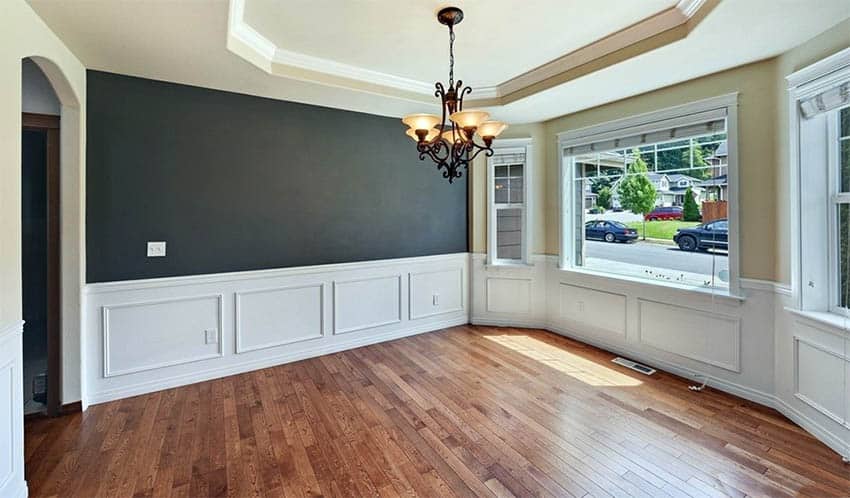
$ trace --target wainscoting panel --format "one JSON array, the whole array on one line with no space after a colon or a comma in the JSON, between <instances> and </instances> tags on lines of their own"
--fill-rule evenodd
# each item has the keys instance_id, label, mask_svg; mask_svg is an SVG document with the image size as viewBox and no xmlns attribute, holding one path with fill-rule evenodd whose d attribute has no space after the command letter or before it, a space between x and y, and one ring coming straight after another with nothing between
<instances>
[{"instance_id":1,"label":"wainscoting panel","mask_svg":"<svg viewBox=\"0 0 850 498\"><path fill-rule=\"evenodd\" d=\"M220 336L222 320L222 295L192 297L117 304L103 307L104 378L214 358L222 355ZM212 340L206 338L211 334Z\"/></svg>"},{"instance_id":2,"label":"wainscoting panel","mask_svg":"<svg viewBox=\"0 0 850 498\"><path fill-rule=\"evenodd\" d=\"M488 277L486 286L487 312L493 313L526 314L531 312L532 279L526 278Z\"/></svg>"},{"instance_id":3,"label":"wainscoting panel","mask_svg":"<svg viewBox=\"0 0 850 498\"><path fill-rule=\"evenodd\" d=\"M639 336L642 343L658 349L735 372L740 372L740 319L678 306L639 299Z\"/></svg>"},{"instance_id":4,"label":"wainscoting panel","mask_svg":"<svg viewBox=\"0 0 850 498\"><path fill-rule=\"evenodd\" d=\"M0 497L23 498L26 494L26 484L24 478L23 415L22 343L22 321L10 324L0 324Z\"/></svg>"},{"instance_id":5,"label":"wainscoting panel","mask_svg":"<svg viewBox=\"0 0 850 498\"><path fill-rule=\"evenodd\" d=\"M560 318L566 321L590 327L608 333L614 334L625 340L627 332L627 296L620 294L601 291L560 283L559 288Z\"/></svg>"},{"instance_id":6,"label":"wainscoting panel","mask_svg":"<svg viewBox=\"0 0 850 498\"><path fill-rule=\"evenodd\" d=\"M323 337L323 303L324 285L318 284L241 292L236 293L235 311L236 329L236 353L242 353Z\"/></svg>"},{"instance_id":7,"label":"wainscoting panel","mask_svg":"<svg viewBox=\"0 0 850 498\"><path fill-rule=\"evenodd\" d=\"M846 415L848 394L845 390L845 382L846 370L850 364L850 359L845 357L843 351L836 351L824 346L799 337L795 337L795 396L802 401L831 419L840 424L847 424Z\"/></svg>"},{"instance_id":8,"label":"wainscoting panel","mask_svg":"<svg viewBox=\"0 0 850 498\"><path fill-rule=\"evenodd\" d=\"M463 273L461 269L445 270L416 273L411 273L409 277L409 300L410 304L409 317L411 321L437 315L448 313L464 311L464 298Z\"/></svg>"},{"instance_id":9,"label":"wainscoting panel","mask_svg":"<svg viewBox=\"0 0 850 498\"><path fill-rule=\"evenodd\" d=\"M401 274L383 277L373 277L344 281L334 281L334 334L342 334L394 324L402 321L402 279Z\"/></svg>"},{"instance_id":10,"label":"wainscoting panel","mask_svg":"<svg viewBox=\"0 0 850 498\"><path fill-rule=\"evenodd\" d=\"M93 284L86 286L85 357L90 359L84 370L85 404L98 403L243 372L433 330L468 323L465 291L468 287L469 254L458 254L232 273ZM207 338L207 330L217 332L214 343ZM433 295L439 295L435 307Z\"/></svg>"}]
</instances>

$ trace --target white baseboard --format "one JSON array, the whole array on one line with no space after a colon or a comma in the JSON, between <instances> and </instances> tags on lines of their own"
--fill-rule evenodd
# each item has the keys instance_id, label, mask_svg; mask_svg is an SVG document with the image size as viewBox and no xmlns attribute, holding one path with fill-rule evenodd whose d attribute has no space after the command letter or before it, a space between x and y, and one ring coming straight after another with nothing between
<instances>
[{"instance_id":1,"label":"white baseboard","mask_svg":"<svg viewBox=\"0 0 850 498\"><path fill-rule=\"evenodd\" d=\"M779 397L774 396L772 404L767 404L787 417L799 426L814 436L844 458L850 459L850 441L843 441L818 423L807 417Z\"/></svg>"},{"instance_id":2,"label":"white baseboard","mask_svg":"<svg viewBox=\"0 0 850 498\"><path fill-rule=\"evenodd\" d=\"M467 318L463 317L409 327L382 334L359 337L351 340L319 345L292 353L287 353L223 367L215 367L183 375L170 377L164 380L158 380L123 386L118 389L102 391L90 396L88 400L90 404L96 404L191 384L257 370L342 351L398 339L445 328L468 324Z\"/></svg>"},{"instance_id":3,"label":"white baseboard","mask_svg":"<svg viewBox=\"0 0 850 498\"><path fill-rule=\"evenodd\" d=\"M550 331L564 336L628 358L676 375L702 383L707 379L709 386L717 389L760 404L772 407L775 399L773 395L705 374L682 366L621 345L616 345L606 341L588 337L565 328L550 324L546 328Z\"/></svg>"}]
</instances>

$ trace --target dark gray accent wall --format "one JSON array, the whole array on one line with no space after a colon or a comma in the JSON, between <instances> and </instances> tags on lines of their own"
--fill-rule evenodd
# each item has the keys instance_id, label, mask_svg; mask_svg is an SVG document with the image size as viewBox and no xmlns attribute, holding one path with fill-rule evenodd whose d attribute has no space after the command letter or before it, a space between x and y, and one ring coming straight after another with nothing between
<instances>
[{"instance_id":1,"label":"dark gray accent wall","mask_svg":"<svg viewBox=\"0 0 850 498\"><path fill-rule=\"evenodd\" d=\"M275 268L462 252L467 250L467 177L450 185L429 162L421 162L400 120L94 71L87 72L87 209L86 214L87 282L97 282ZM167 257L146 258L146 241L167 241Z\"/></svg>"}]
</instances>

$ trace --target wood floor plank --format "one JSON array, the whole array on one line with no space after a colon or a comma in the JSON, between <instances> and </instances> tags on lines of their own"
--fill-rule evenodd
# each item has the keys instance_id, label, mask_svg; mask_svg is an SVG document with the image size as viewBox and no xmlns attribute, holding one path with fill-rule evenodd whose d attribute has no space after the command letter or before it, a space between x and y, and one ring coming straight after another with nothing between
<instances>
[{"instance_id":1,"label":"wood floor plank","mask_svg":"<svg viewBox=\"0 0 850 498\"><path fill-rule=\"evenodd\" d=\"M53 419L29 419L25 425L25 458L30 497L273 497L362 496L391 497L630 496L641 497L850 496L850 470L835 453L775 411L712 389L697 393L687 390L688 381L665 372L646 377L611 363L613 354L564 337L536 329L462 326L91 407L87 412Z\"/></svg>"}]
</instances>

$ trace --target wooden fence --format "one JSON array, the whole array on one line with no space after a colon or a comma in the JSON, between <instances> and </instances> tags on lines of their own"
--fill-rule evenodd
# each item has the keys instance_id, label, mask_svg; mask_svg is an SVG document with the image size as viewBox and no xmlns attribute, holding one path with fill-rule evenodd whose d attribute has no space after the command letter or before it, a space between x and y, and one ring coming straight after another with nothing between
<instances>
[{"instance_id":1,"label":"wooden fence","mask_svg":"<svg viewBox=\"0 0 850 498\"><path fill-rule=\"evenodd\" d=\"M705 223L719 219L723 219L727 218L728 209L728 205L727 201L704 201L701 208L702 220Z\"/></svg>"}]
</instances>

